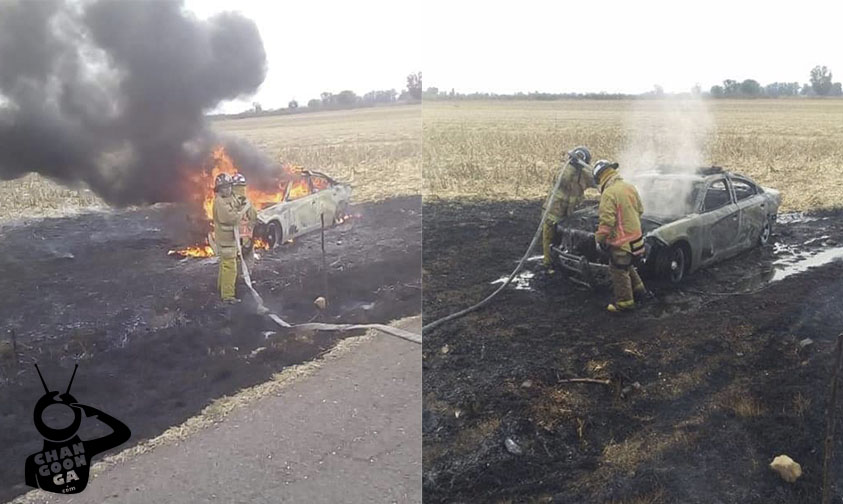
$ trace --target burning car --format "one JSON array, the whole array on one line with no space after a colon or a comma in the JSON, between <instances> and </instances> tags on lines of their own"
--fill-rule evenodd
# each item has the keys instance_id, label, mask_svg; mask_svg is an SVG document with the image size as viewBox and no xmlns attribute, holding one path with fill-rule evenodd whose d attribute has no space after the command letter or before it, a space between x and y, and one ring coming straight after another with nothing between
<instances>
[{"instance_id":1,"label":"burning car","mask_svg":"<svg viewBox=\"0 0 843 504\"><path fill-rule=\"evenodd\" d=\"M307 170L293 165L284 164L278 167L276 179L260 186L248 185L246 195L258 211L257 217L258 221L253 232L253 248L267 249L311 231L318 230L323 222L327 225L339 223L345 219L351 192L350 185L339 182L321 172ZM212 226L214 196L214 179L221 173L232 175L241 171L223 147L219 146L213 150L208 162L208 167L197 173L189 182L202 215L193 220L205 223L207 235L205 243L171 250L167 254L181 258L204 258L216 255Z\"/></svg>"},{"instance_id":2,"label":"burning car","mask_svg":"<svg viewBox=\"0 0 843 504\"><path fill-rule=\"evenodd\" d=\"M637 187L643 203L642 230L645 236L645 251L641 273L677 284L695 270L728 258L748 249L768 243L781 200L778 190L761 186L746 176L725 171L719 167L700 168L690 172L668 167L660 167L650 172L624 177ZM597 204L593 201L557 223L558 238L552 249L558 266L571 273L573 282L593 286L595 273L608 270L608 256L597 248L593 237L598 223Z\"/></svg>"},{"instance_id":3,"label":"burning car","mask_svg":"<svg viewBox=\"0 0 843 504\"><path fill-rule=\"evenodd\" d=\"M288 183L282 200L260 209L258 213L258 222L254 232L256 237L266 241L270 248L312 231L319 230L323 224L327 226L342 222L345 218L351 194L351 185L339 182L323 173L315 171L303 170L300 179L294 183Z\"/></svg>"}]
</instances>

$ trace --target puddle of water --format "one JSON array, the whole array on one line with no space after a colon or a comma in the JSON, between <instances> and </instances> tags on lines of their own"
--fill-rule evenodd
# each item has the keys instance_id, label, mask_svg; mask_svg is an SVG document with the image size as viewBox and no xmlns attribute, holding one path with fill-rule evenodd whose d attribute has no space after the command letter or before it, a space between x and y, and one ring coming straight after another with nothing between
<instances>
[{"instance_id":1,"label":"puddle of water","mask_svg":"<svg viewBox=\"0 0 843 504\"><path fill-rule=\"evenodd\" d=\"M830 239L830 235L824 235L822 236L813 238L808 240L802 244L806 246L810 245Z\"/></svg>"},{"instance_id":2,"label":"puddle of water","mask_svg":"<svg viewBox=\"0 0 843 504\"><path fill-rule=\"evenodd\" d=\"M804 255L795 260L791 258L785 259L779 259L773 262L773 273L769 281L773 282L781 280L795 274L804 272L811 268L824 265L833 261L843 259L843 247L836 247L826 249L814 254L808 255Z\"/></svg>"},{"instance_id":3,"label":"puddle of water","mask_svg":"<svg viewBox=\"0 0 843 504\"><path fill-rule=\"evenodd\" d=\"M792 213L788 213L778 214L776 222L780 224L801 223L813 222L827 219L827 217L820 218L818 217L808 216L801 212L794 212Z\"/></svg>"},{"instance_id":4,"label":"puddle of water","mask_svg":"<svg viewBox=\"0 0 843 504\"><path fill-rule=\"evenodd\" d=\"M510 284L512 286L517 290L532 290L531 281L534 278L535 274L531 271L526 270L521 272L515 276ZM492 284L504 284L509 277L509 274L489 283Z\"/></svg>"}]
</instances>

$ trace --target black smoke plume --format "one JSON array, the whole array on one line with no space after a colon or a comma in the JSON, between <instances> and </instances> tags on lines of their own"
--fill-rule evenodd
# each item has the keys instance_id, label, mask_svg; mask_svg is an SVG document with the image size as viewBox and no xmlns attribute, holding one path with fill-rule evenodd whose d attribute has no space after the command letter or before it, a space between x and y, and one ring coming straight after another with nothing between
<instances>
[{"instance_id":1,"label":"black smoke plume","mask_svg":"<svg viewBox=\"0 0 843 504\"><path fill-rule=\"evenodd\" d=\"M215 136L203 115L222 101L254 93L265 78L266 54L255 22L234 13L222 13L202 21L185 10L181 1L0 1L0 179L11 180L33 171L65 183L83 182L112 205L124 205L186 200L185 184L202 165L214 145L232 141ZM232 157L256 182L266 182L270 162L249 146L237 141Z\"/></svg>"}]
</instances>

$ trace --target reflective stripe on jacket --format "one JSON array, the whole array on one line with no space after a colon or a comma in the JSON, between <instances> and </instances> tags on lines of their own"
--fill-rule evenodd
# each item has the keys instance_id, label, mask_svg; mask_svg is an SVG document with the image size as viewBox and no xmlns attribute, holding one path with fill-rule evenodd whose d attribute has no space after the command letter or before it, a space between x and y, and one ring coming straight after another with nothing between
<instances>
[{"instance_id":1,"label":"reflective stripe on jacket","mask_svg":"<svg viewBox=\"0 0 843 504\"><path fill-rule=\"evenodd\" d=\"M644 253L642 231L640 218L643 212L643 207L639 194L634 186L626 182L618 175L614 175L604 184L598 209L599 217L599 222L595 237L597 241L636 254Z\"/></svg>"}]
</instances>

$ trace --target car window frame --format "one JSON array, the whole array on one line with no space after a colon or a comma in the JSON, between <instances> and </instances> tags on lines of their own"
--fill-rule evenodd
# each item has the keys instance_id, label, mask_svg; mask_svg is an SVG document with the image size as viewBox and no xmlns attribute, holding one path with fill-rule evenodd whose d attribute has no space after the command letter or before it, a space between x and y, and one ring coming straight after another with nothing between
<instances>
[{"instance_id":1,"label":"car window frame","mask_svg":"<svg viewBox=\"0 0 843 504\"><path fill-rule=\"evenodd\" d=\"M309 183L310 181L311 194L315 194L324 191L330 190L333 185L331 179L327 176L323 174L317 173L312 173L308 175ZM321 178L325 180L326 184L325 188L323 189L316 190L316 186L313 183L313 177L317 177Z\"/></svg>"},{"instance_id":2,"label":"car window frame","mask_svg":"<svg viewBox=\"0 0 843 504\"><path fill-rule=\"evenodd\" d=\"M750 180L745 177L737 176L732 176L728 178L732 184L734 195L734 200L736 203L753 197L761 194L760 188L757 184ZM735 188L734 182L742 182L753 188L754 192L750 195L744 198L739 200L737 197L737 191Z\"/></svg>"},{"instance_id":3,"label":"car window frame","mask_svg":"<svg viewBox=\"0 0 843 504\"><path fill-rule=\"evenodd\" d=\"M293 186L293 181L287 182L287 188L285 192L284 202L290 203L293 202L297 202L314 195L313 188L309 173L302 173L302 175L306 180L309 192L305 195L293 200L290 199L290 191Z\"/></svg>"},{"instance_id":4,"label":"car window frame","mask_svg":"<svg viewBox=\"0 0 843 504\"><path fill-rule=\"evenodd\" d=\"M732 187L728 177L723 176L710 181L705 186L705 190L702 195L700 206L701 210L701 214L712 212L721 209L730 205L735 204L736 198ZM727 193L729 196L729 200L725 203L713 209L707 209L705 206L707 193L715 183L721 182L722 181L725 185Z\"/></svg>"}]
</instances>

